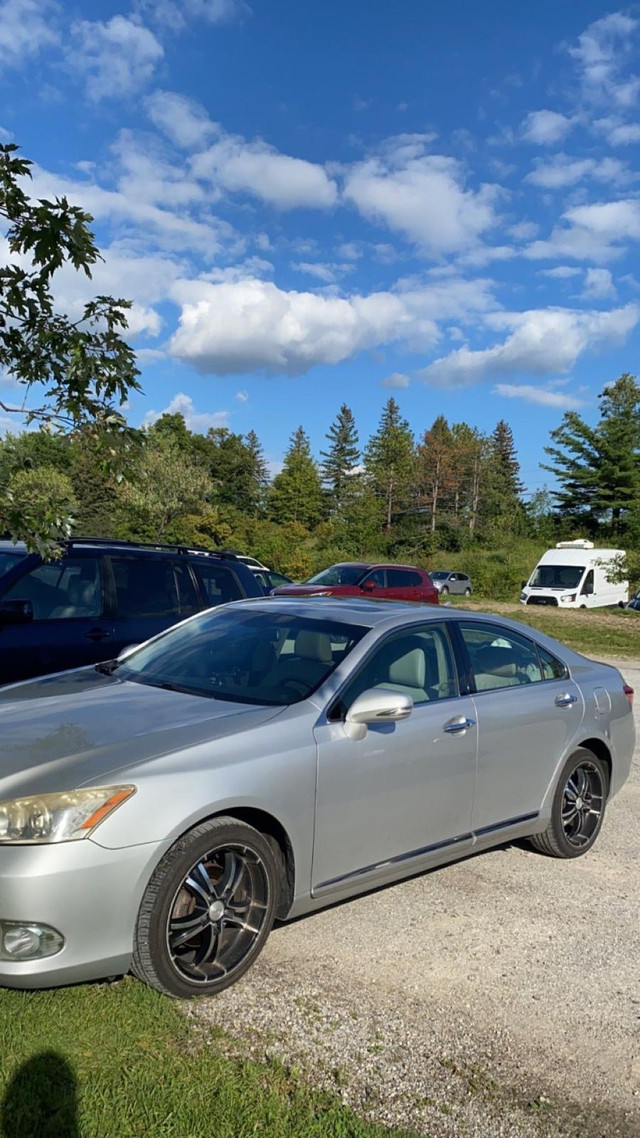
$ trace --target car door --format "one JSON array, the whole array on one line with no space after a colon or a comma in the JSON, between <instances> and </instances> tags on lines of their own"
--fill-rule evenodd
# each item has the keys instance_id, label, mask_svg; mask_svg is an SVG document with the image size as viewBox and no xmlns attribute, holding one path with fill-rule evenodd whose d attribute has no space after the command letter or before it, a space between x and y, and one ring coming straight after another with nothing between
<instances>
[{"instance_id":1,"label":"car door","mask_svg":"<svg viewBox=\"0 0 640 1138\"><path fill-rule=\"evenodd\" d=\"M389 599L412 601L420 599L422 580L420 574L416 571L401 569L387 568L387 595Z\"/></svg>"},{"instance_id":2,"label":"car door","mask_svg":"<svg viewBox=\"0 0 640 1138\"><path fill-rule=\"evenodd\" d=\"M429 623L394 633L373 649L315 726L318 768L312 886L314 894L330 893L350 882L372 880L388 871L388 863L409 864L437 847L470 839L477 742L472 698L460 697L453 656L446 625ZM361 741L347 737L343 721L348 708L362 692L378 686L408 693L415 700L411 716L404 721L370 726Z\"/></svg>"},{"instance_id":3,"label":"car door","mask_svg":"<svg viewBox=\"0 0 640 1138\"><path fill-rule=\"evenodd\" d=\"M18 579L12 578L1 596L2 601L30 601L34 618L27 623L10 625L0 624L0 684L8 683L36 676L95 663L113 656L114 633L113 622L105 613L104 574L104 559L97 555L85 555L78 552L55 562L29 564Z\"/></svg>"},{"instance_id":4,"label":"car door","mask_svg":"<svg viewBox=\"0 0 640 1138\"><path fill-rule=\"evenodd\" d=\"M111 593L114 617L114 656L132 645L141 643L200 609L196 588L186 559L170 558L155 555L118 553L108 556L111 575Z\"/></svg>"},{"instance_id":5,"label":"car door","mask_svg":"<svg viewBox=\"0 0 640 1138\"><path fill-rule=\"evenodd\" d=\"M341 590L345 595L358 595L362 592L369 597L387 597L387 577L385 569L381 568L371 570L356 586L349 587Z\"/></svg>"},{"instance_id":6,"label":"car door","mask_svg":"<svg viewBox=\"0 0 640 1138\"><path fill-rule=\"evenodd\" d=\"M584 703L580 689L570 678L562 662L527 638L498 623L466 619L456 623L467 653L476 691L473 697L479 739L477 779L473 819L474 832L491 831L538 812L559 760L577 731L584 713Z\"/></svg>"}]
</instances>

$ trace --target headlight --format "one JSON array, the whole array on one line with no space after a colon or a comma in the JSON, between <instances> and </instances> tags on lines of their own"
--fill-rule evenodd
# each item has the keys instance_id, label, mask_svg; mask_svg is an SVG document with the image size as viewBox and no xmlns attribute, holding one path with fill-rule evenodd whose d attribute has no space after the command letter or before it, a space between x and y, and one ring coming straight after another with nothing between
<instances>
[{"instance_id":1,"label":"headlight","mask_svg":"<svg viewBox=\"0 0 640 1138\"><path fill-rule=\"evenodd\" d=\"M576 594L572 594L570 595L565 595L561 596L561 602L574 602L576 598Z\"/></svg>"},{"instance_id":2,"label":"headlight","mask_svg":"<svg viewBox=\"0 0 640 1138\"><path fill-rule=\"evenodd\" d=\"M520 595L520 600L523 601L527 599L527 593L523 591L522 591Z\"/></svg>"},{"instance_id":3,"label":"headlight","mask_svg":"<svg viewBox=\"0 0 640 1138\"><path fill-rule=\"evenodd\" d=\"M0 801L0 844L51 843L78 840L86 837L119 806L135 792L135 786L113 786L100 788L90 788L67 792L54 793Z\"/></svg>"}]
</instances>

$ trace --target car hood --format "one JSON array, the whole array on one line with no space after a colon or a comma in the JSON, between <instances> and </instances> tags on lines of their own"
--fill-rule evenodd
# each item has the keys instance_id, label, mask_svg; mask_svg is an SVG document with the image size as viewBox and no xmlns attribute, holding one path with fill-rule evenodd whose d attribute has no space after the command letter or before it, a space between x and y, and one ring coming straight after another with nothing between
<instances>
[{"instance_id":1,"label":"car hood","mask_svg":"<svg viewBox=\"0 0 640 1138\"><path fill-rule=\"evenodd\" d=\"M248 705L169 691L101 674L90 668L64 673L0 689L0 800L18 794L70 788L105 777L109 772L206 741L212 741L257 726L281 713L282 707Z\"/></svg>"}]
</instances>

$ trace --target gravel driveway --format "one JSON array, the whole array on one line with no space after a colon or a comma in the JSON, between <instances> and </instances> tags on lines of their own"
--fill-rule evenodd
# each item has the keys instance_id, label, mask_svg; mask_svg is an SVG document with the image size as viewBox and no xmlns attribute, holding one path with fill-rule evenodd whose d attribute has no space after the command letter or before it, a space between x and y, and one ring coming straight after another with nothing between
<instances>
[{"instance_id":1,"label":"gravel driveway","mask_svg":"<svg viewBox=\"0 0 640 1138\"><path fill-rule=\"evenodd\" d=\"M640 754L637 750L630 780L608 809L603 831L592 853L575 862L545 858L522 845L499 848L275 929L258 964L241 983L214 1000L202 1000L189 1011L201 1023L224 1027L238 1042L238 1050L280 1058L298 1074L338 1093L365 1116L434 1138L471 1135L492 1138L550 1135L610 1138L640 1136ZM619 665L640 696L640 663ZM640 708L636 705L636 723L640 739Z\"/></svg>"}]
</instances>

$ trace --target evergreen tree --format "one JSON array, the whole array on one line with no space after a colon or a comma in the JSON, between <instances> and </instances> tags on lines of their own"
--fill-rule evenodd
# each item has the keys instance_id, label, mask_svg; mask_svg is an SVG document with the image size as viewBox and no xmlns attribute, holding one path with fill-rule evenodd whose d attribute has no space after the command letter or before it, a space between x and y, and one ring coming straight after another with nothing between
<instances>
[{"instance_id":1,"label":"evergreen tree","mask_svg":"<svg viewBox=\"0 0 640 1138\"><path fill-rule=\"evenodd\" d=\"M368 442L365 452L365 468L377 495L384 500L386 530L390 530L394 514L407 507L410 495L415 462L414 439L408 423L400 414L400 409L394 398L390 397L383 410L378 431Z\"/></svg>"},{"instance_id":2,"label":"evergreen tree","mask_svg":"<svg viewBox=\"0 0 640 1138\"><path fill-rule=\"evenodd\" d=\"M321 521L325 513L325 497L323 492L318 468L311 454L310 441L301 425L291 436L290 445L284 460L283 470L273 479L268 500L268 513L273 520L280 523L291 522L299 522L310 529Z\"/></svg>"},{"instance_id":3,"label":"evergreen tree","mask_svg":"<svg viewBox=\"0 0 640 1138\"><path fill-rule=\"evenodd\" d=\"M640 498L640 387L634 377L626 373L601 392L601 420L595 427L590 427L577 412L567 412L558 428L550 434L555 446L544 448L553 461L543 467L556 476L561 487L552 493L560 506L577 517L592 520L594 515L604 517L610 526L612 536L618 536L627 520L637 511Z\"/></svg>"},{"instance_id":4,"label":"evergreen tree","mask_svg":"<svg viewBox=\"0 0 640 1138\"><path fill-rule=\"evenodd\" d=\"M245 437L249 456L248 471L248 495L251 500L250 512L254 513L263 511L269 479L268 468L261 442L256 433L252 428Z\"/></svg>"},{"instance_id":5,"label":"evergreen tree","mask_svg":"<svg viewBox=\"0 0 640 1138\"><path fill-rule=\"evenodd\" d=\"M358 435L353 414L348 406L343 403L337 416L326 436L329 442L328 450L321 452L323 477L330 491L332 509L340 514L347 504L352 501L358 488L358 479L355 473L360 457Z\"/></svg>"},{"instance_id":6,"label":"evergreen tree","mask_svg":"<svg viewBox=\"0 0 640 1138\"><path fill-rule=\"evenodd\" d=\"M489 440L487 464L481 512L485 523L503 530L513 531L518 529L523 520L523 513L521 499L523 488L520 478L520 470L512 430L506 421L500 420Z\"/></svg>"},{"instance_id":7,"label":"evergreen tree","mask_svg":"<svg viewBox=\"0 0 640 1138\"><path fill-rule=\"evenodd\" d=\"M454 463L454 439L446 418L441 414L436 419L430 429L425 431L422 441L418 447L416 465L417 469L418 501L421 508L429 510L429 527L432 533L436 529L438 510L442 511L450 502L450 497L453 485Z\"/></svg>"}]
</instances>

